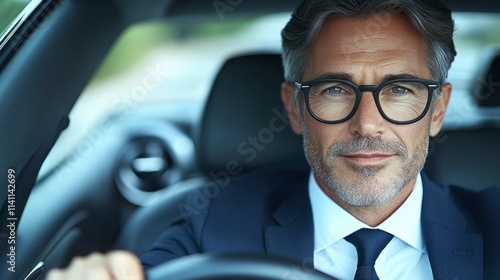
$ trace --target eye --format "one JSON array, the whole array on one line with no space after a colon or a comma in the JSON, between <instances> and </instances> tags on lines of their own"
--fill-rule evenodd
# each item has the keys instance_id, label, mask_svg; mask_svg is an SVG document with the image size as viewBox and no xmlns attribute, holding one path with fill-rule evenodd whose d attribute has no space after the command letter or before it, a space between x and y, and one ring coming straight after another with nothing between
<instances>
[{"instance_id":1,"label":"eye","mask_svg":"<svg viewBox=\"0 0 500 280\"><path fill-rule=\"evenodd\" d=\"M324 82L313 85L310 90L310 94L317 97L333 99L331 98L344 98L354 95L352 94L356 95L354 89L353 89L347 85L343 84L339 82Z\"/></svg>"},{"instance_id":2,"label":"eye","mask_svg":"<svg viewBox=\"0 0 500 280\"><path fill-rule=\"evenodd\" d=\"M343 89L339 87L330 87L328 88L323 91L324 93L333 94L338 94L343 92Z\"/></svg>"},{"instance_id":3,"label":"eye","mask_svg":"<svg viewBox=\"0 0 500 280\"><path fill-rule=\"evenodd\" d=\"M410 90L404 87L394 87L389 90L390 93L400 94L409 93L410 91Z\"/></svg>"},{"instance_id":4,"label":"eye","mask_svg":"<svg viewBox=\"0 0 500 280\"><path fill-rule=\"evenodd\" d=\"M410 82L402 82L392 83L385 86L380 92L380 98L387 100L396 100L396 99L400 101L404 99L418 99L427 100L428 96L428 91L427 87L423 84L418 82L408 81Z\"/></svg>"}]
</instances>

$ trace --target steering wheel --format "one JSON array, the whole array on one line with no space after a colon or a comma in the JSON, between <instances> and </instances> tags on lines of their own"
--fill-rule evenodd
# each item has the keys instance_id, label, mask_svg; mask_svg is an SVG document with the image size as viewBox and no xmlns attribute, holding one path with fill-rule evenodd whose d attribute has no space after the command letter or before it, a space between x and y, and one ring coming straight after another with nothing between
<instances>
[{"instance_id":1,"label":"steering wheel","mask_svg":"<svg viewBox=\"0 0 500 280\"><path fill-rule=\"evenodd\" d=\"M254 280L258 279L275 280L291 279L298 280L304 279L311 280L335 280L332 277L323 273L295 262L275 257L255 255L227 254L199 254L184 257L170 261L157 267L150 269L147 273L147 280L164 280L168 279L183 280L208 280L235 279Z\"/></svg>"}]
</instances>

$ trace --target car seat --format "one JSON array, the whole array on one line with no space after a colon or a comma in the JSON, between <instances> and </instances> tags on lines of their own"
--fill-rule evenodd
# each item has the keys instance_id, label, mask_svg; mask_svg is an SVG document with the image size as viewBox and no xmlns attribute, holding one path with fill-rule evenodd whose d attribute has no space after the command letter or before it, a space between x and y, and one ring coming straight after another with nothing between
<instances>
[{"instance_id":1,"label":"car seat","mask_svg":"<svg viewBox=\"0 0 500 280\"><path fill-rule=\"evenodd\" d=\"M137 209L123 229L117 243L118 249L126 249L139 255L145 252L155 239L173 222L182 215L179 207L190 193L210 182L216 183L255 169L284 164L293 165L306 164L302 148L302 138L292 132L280 95L280 88L284 79L280 54L247 54L228 59L221 68L212 86L196 135L196 151L202 175L169 186L155 204Z\"/></svg>"}]
</instances>

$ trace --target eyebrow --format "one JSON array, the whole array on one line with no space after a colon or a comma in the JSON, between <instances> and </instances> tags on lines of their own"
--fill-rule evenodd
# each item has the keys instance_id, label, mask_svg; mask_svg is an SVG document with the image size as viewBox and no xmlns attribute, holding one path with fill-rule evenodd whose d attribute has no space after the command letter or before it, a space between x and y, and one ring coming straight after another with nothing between
<instances>
[{"instance_id":1,"label":"eyebrow","mask_svg":"<svg viewBox=\"0 0 500 280\"><path fill-rule=\"evenodd\" d=\"M344 73L328 72L330 73L325 73L318 76L313 79L313 80L324 79L336 79L345 80L356 84L354 81L353 75L348 73ZM421 79L421 77L408 73L402 73L398 74L390 74L383 76L380 83L383 83L390 80L401 79Z\"/></svg>"},{"instance_id":2,"label":"eyebrow","mask_svg":"<svg viewBox=\"0 0 500 280\"><path fill-rule=\"evenodd\" d=\"M422 78L412 74L407 73L404 73L400 74L391 74L383 76L382 81L383 82L390 81L388 80L403 79L422 79Z\"/></svg>"},{"instance_id":3,"label":"eyebrow","mask_svg":"<svg viewBox=\"0 0 500 280\"><path fill-rule=\"evenodd\" d=\"M329 72L320 75L312 79L312 80L327 79L336 79L345 80L354 83L354 80L352 75L347 73L341 73Z\"/></svg>"}]
</instances>

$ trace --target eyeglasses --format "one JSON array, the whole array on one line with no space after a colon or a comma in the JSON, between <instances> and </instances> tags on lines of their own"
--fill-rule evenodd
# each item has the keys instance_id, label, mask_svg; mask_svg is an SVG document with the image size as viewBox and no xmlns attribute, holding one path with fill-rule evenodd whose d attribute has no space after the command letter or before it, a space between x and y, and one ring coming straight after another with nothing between
<instances>
[{"instance_id":1,"label":"eyeglasses","mask_svg":"<svg viewBox=\"0 0 500 280\"><path fill-rule=\"evenodd\" d=\"M359 105L363 91L372 91L376 105L383 118L392 123L399 124L408 124L416 122L423 118L429 109L432 98L432 93L440 87L439 83L429 80L410 78L408 79L395 79L386 81L378 86L370 85L363 85L359 86L349 81L338 79L324 79L314 80L302 83L294 83L296 88L300 90L304 93L307 108L312 117L321 122L329 124L334 124L346 121L354 115Z\"/></svg>"}]
</instances>

